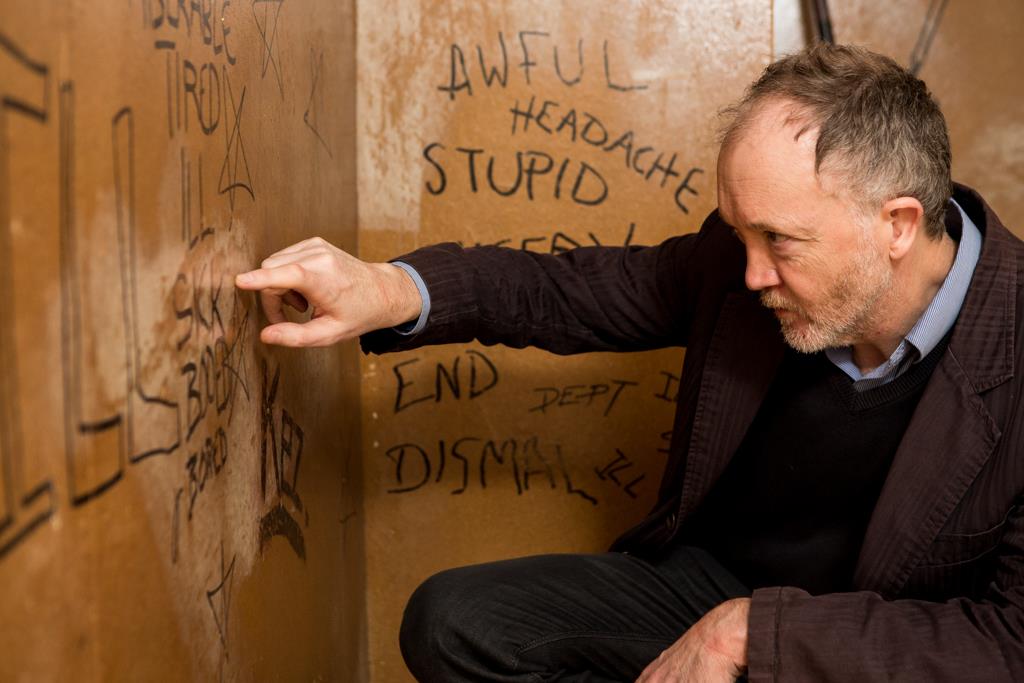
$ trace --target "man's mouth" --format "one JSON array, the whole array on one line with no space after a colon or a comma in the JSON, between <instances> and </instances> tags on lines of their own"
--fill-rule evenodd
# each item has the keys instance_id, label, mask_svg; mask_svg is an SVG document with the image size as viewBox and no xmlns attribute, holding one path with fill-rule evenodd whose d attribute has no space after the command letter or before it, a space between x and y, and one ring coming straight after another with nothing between
<instances>
[{"instance_id":1,"label":"man's mouth","mask_svg":"<svg viewBox=\"0 0 1024 683\"><path fill-rule=\"evenodd\" d=\"M798 321L801 317L797 311L790 309L779 307L777 307L772 309L778 320L784 323L792 323Z\"/></svg>"},{"instance_id":2,"label":"man's mouth","mask_svg":"<svg viewBox=\"0 0 1024 683\"><path fill-rule=\"evenodd\" d=\"M779 295L773 292L762 294L761 299L762 305L771 310L776 317L783 323L790 323L807 318L801 312L798 306L789 307L789 302Z\"/></svg>"}]
</instances>

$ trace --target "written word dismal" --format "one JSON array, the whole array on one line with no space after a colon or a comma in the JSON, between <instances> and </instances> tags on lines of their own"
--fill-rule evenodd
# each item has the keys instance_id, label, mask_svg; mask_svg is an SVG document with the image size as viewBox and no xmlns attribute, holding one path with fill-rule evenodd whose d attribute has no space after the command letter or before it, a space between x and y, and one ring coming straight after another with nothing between
<instances>
[{"instance_id":1,"label":"written word dismal","mask_svg":"<svg viewBox=\"0 0 1024 683\"><path fill-rule=\"evenodd\" d=\"M592 505L598 505L598 500L582 487L574 483L559 444L541 444L538 437L495 439L485 439L473 436L466 436L453 441L438 439L436 451L414 443L403 443L388 448L384 455L393 465L393 485L386 490L390 494L404 494L413 492L431 484L451 486L450 493L457 496L473 486L485 491L496 480L503 484L507 483L510 474L517 495L521 496L533 490L547 490L575 497Z\"/></svg>"}]
</instances>

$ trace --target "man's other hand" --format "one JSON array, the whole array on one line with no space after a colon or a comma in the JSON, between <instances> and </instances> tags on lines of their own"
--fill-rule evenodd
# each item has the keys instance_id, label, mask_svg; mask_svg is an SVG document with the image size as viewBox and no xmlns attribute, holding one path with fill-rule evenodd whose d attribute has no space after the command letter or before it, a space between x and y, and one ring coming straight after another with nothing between
<instances>
[{"instance_id":1,"label":"man's other hand","mask_svg":"<svg viewBox=\"0 0 1024 683\"><path fill-rule=\"evenodd\" d=\"M712 609L699 620L677 641L667 649L641 673L636 683L707 683L732 682L746 670L747 627L750 602L749 598L737 598L725 602Z\"/></svg>"},{"instance_id":2,"label":"man's other hand","mask_svg":"<svg viewBox=\"0 0 1024 683\"><path fill-rule=\"evenodd\" d=\"M262 330L260 337L264 343L298 347L329 345L374 330L398 325L418 318L422 304L421 297L411 277L399 267L386 263L366 263L335 247L321 238L316 237L298 243L277 252L263 261L259 269L236 275L236 287L258 291L269 325ZM283 312L286 304L299 311L312 310L311 318L303 323L290 323Z\"/></svg>"}]
</instances>

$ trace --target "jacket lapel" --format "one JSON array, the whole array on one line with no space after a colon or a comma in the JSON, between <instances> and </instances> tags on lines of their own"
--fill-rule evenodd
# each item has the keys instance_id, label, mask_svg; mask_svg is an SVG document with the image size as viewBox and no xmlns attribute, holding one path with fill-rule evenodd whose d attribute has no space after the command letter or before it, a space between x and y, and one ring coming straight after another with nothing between
<instances>
[{"instance_id":1,"label":"jacket lapel","mask_svg":"<svg viewBox=\"0 0 1024 683\"><path fill-rule=\"evenodd\" d=\"M1006 243L1010 236L982 203L983 212L971 215L984 235L982 251L972 282L948 347L929 382L900 445L869 524L854 575L855 587L893 596L899 592L995 448L1001 433L979 394L1013 377L1013 369L1017 266Z\"/></svg>"},{"instance_id":2,"label":"jacket lapel","mask_svg":"<svg viewBox=\"0 0 1024 683\"><path fill-rule=\"evenodd\" d=\"M749 292L733 292L726 297L715 325L714 334L702 372L686 466L681 491L680 520L694 511L722 472L744 437L775 375L783 355L784 345L775 317Z\"/></svg>"},{"instance_id":3,"label":"jacket lapel","mask_svg":"<svg viewBox=\"0 0 1024 683\"><path fill-rule=\"evenodd\" d=\"M957 360L953 350L949 349L935 370L898 450L877 504L871 518L855 571L854 583L857 588L874 590L884 595L894 595L900 590L991 453L999 437L999 431Z\"/></svg>"}]
</instances>

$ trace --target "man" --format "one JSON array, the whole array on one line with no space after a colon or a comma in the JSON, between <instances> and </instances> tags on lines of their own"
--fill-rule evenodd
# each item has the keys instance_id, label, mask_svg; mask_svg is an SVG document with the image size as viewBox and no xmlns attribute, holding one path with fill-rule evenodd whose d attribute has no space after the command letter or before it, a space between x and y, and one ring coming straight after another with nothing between
<instances>
[{"instance_id":1,"label":"man","mask_svg":"<svg viewBox=\"0 0 1024 683\"><path fill-rule=\"evenodd\" d=\"M412 596L402 627L402 651L414 675L425 681L728 681L745 674L751 681L1024 680L1024 516L1018 504L1024 484L1024 349L1022 345L1024 249L974 191L952 184L945 119L921 82L889 59L855 48L819 45L770 65L731 113L718 162L718 206L697 234L672 238L656 247L586 248L555 257L495 248L430 247L401 258L402 265L365 264L319 240L305 241L268 258L261 269L239 277L239 287L258 289L271 324L260 334L265 342L301 346L361 336L364 349L377 352L452 341L534 345L560 353L682 345L687 349L670 457L655 510L606 554L542 556L452 570L431 578ZM312 321L287 323L281 305L303 306L313 304Z\"/></svg>"}]
</instances>

